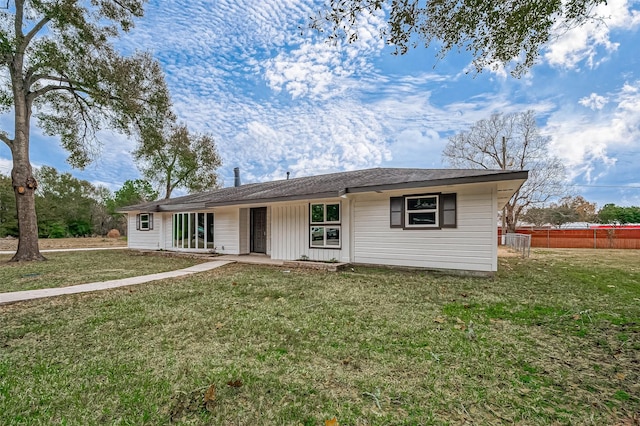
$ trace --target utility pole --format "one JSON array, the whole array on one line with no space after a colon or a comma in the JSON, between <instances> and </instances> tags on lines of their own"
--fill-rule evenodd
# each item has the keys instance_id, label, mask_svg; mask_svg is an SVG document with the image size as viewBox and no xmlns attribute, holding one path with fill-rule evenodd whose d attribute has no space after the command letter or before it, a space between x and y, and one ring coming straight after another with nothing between
<instances>
[{"instance_id":1,"label":"utility pole","mask_svg":"<svg viewBox=\"0 0 640 426\"><path fill-rule=\"evenodd\" d=\"M506 239L506 205L504 205L502 213L502 224L501 241L502 245L505 245ZM506 141L506 137L502 135L502 170L507 170Z\"/></svg>"}]
</instances>

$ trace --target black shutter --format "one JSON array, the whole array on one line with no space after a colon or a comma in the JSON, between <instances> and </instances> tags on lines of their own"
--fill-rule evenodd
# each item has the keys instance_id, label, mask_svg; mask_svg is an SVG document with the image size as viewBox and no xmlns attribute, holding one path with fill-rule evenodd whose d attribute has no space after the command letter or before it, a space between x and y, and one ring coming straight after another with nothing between
<instances>
[{"instance_id":1,"label":"black shutter","mask_svg":"<svg viewBox=\"0 0 640 426\"><path fill-rule=\"evenodd\" d=\"M404 197L390 197L390 228L404 228Z\"/></svg>"},{"instance_id":2,"label":"black shutter","mask_svg":"<svg viewBox=\"0 0 640 426\"><path fill-rule=\"evenodd\" d=\"M151 213L148 214L149 220L149 230L153 230L153 214Z\"/></svg>"},{"instance_id":3,"label":"black shutter","mask_svg":"<svg viewBox=\"0 0 640 426\"><path fill-rule=\"evenodd\" d=\"M136 230L140 230L140 218L141 214L137 214L136 217Z\"/></svg>"},{"instance_id":4,"label":"black shutter","mask_svg":"<svg viewBox=\"0 0 640 426\"><path fill-rule=\"evenodd\" d=\"M440 217L440 223L442 228L457 228L457 198L455 192L450 194L441 194Z\"/></svg>"}]
</instances>

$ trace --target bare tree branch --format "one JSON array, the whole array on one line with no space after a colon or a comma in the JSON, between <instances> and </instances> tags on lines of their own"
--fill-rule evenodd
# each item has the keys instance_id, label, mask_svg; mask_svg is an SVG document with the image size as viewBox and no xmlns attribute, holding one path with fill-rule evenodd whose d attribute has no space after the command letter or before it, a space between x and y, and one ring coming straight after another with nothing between
<instances>
[{"instance_id":1,"label":"bare tree branch","mask_svg":"<svg viewBox=\"0 0 640 426\"><path fill-rule=\"evenodd\" d=\"M554 197L558 197L565 194L563 183L566 175L564 167L560 160L548 154L547 149L549 138L541 135L537 127L534 112L528 111L523 113L507 114L494 114L489 119L477 121L469 130L450 137L448 143L443 152L443 160L452 166L485 169L518 170L529 170L529 178L505 206L506 212L505 218L510 231L514 230L520 215L529 206L542 204Z\"/></svg>"},{"instance_id":2,"label":"bare tree branch","mask_svg":"<svg viewBox=\"0 0 640 426\"><path fill-rule=\"evenodd\" d=\"M12 147L13 143L13 139L10 139L4 132L0 132L0 140L1 140L7 145L10 147Z\"/></svg>"}]
</instances>

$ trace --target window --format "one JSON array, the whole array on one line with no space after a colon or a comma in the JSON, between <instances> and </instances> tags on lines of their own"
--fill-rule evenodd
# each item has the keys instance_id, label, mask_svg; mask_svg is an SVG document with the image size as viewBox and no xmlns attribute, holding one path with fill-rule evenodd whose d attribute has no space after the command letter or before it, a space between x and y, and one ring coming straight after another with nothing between
<instances>
[{"instance_id":1,"label":"window","mask_svg":"<svg viewBox=\"0 0 640 426\"><path fill-rule=\"evenodd\" d=\"M409 197L405 197L405 227L439 227L438 206L439 197L436 195L431 195L429 196Z\"/></svg>"},{"instance_id":2,"label":"window","mask_svg":"<svg viewBox=\"0 0 640 426\"><path fill-rule=\"evenodd\" d=\"M426 229L457 228L457 221L456 194L435 194L415 195L400 197L390 197L390 228L416 229Z\"/></svg>"},{"instance_id":3,"label":"window","mask_svg":"<svg viewBox=\"0 0 640 426\"><path fill-rule=\"evenodd\" d=\"M214 217L213 213L175 213L173 217L172 239L174 248L201 249L214 249Z\"/></svg>"},{"instance_id":4,"label":"window","mask_svg":"<svg viewBox=\"0 0 640 426\"><path fill-rule=\"evenodd\" d=\"M142 231L146 231L153 230L153 213L141 213L136 215L136 230Z\"/></svg>"},{"instance_id":5,"label":"window","mask_svg":"<svg viewBox=\"0 0 640 426\"><path fill-rule=\"evenodd\" d=\"M341 248L340 203L315 203L310 205L310 248Z\"/></svg>"},{"instance_id":6,"label":"window","mask_svg":"<svg viewBox=\"0 0 640 426\"><path fill-rule=\"evenodd\" d=\"M310 222L313 224L318 223L340 223L340 204L336 203L330 204L321 203L317 204L312 204L310 209L311 213L311 218Z\"/></svg>"}]
</instances>

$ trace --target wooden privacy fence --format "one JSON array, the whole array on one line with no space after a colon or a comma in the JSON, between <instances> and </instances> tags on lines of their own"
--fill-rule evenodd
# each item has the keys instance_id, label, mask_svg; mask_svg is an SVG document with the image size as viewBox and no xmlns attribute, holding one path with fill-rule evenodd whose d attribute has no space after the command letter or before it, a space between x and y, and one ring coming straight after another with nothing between
<instances>
[{"instance_id":1,"label":"wooden privacy fence","mask_svg":"<svg viewBox=\"0 0 640 426\"><path fill-rule=\"evenodd\" d=\"M558 229L517 229L517 233L531 235L531 247L560 248L585 248L608 249L640 249L640 229L621 229L612 228L608 229L572 229L568 230ZM498 228L498 244L500 244L501 238L501 230Z\"/></svg>"}]
</instances>

